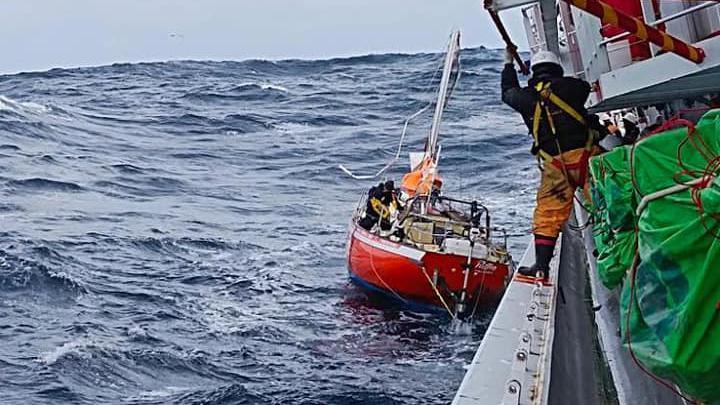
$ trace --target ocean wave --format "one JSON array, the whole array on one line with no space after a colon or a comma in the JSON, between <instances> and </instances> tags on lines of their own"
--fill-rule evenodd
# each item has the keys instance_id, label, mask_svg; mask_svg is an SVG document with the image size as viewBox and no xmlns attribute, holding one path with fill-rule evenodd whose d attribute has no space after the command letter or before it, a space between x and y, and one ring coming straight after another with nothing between
<instances>
[{"instance_id":1,"label":"ocean wave","mask_svg":"<svg viewBox=\"0 0 720 405\"><path fill-rule=\"evenodd\" d=\"M89 233L87 236L92 238L92 243L98 243L107 247L111 246L116 247L132 247L137 248L146 253L156 253L160 255L172 256L177 258L181 255L185 255L192 260L196 260L201 256L208 257L221 252L230 251L248 253L262 248L261 246L250 242L235 240L227 240L219 238L187 237L128 237L122 238L96 233Z\"/></svg>"},{"instance_id":2,"label":"ocean wave","mask_svg":"<svg viewBox=\"0 0 720 405\"><path fill-rule=\"evenodd\" d=\"M0 250L0 289L6 292L31 292L31 295L42 294L52 298L63 299L76 297L87 292L83 286L64 271L58 271L41 263L23 258L5 251ZM42 250L37 252L42 254Z\"/></svg>"},{"instance_id":3,"label":"ocean wave","mask_svg":"<svg viewBox=\"0 0 720 405\"><path fill-rule=\"evenodd\" d=\"M245 82L233 87L218 87L216 86L194 89L183 95L182 98L191 100L211 103L216 102L226 104L253 101L269 101L273 100L277 101L284 100L292 93L284 86L268 83Z\"/></svg>"},{"instance_id":4,"label":"ocean wave","mask_svg":"<svg viewBox=\"0 0 720 405\"><path fill-rule=\"evenodd\" d=\"M345 255L346 227L360 193L372 182L346 178L336 165L343 162L362 172L374 172L394 155L404 118L432 101L441 53L411 55L393 54L322 60L220 62L186 61L115 65L2 76L0 98L1 168L0 299L9 327L1 330L0 366L10 361L2 398L10 404L181 403L390 403L394 404L449 403L487 323L482 318L472 325L472 334L453 332L444 317L420 316L366 295L348 284ZM460 194L479 195L492 210L495 223L509 227L511 249L520 253L526 244L537 176L523 123L507 108L500 106L499 84L502 50L462 50L463 75L450 103L441 133L443 177ZM397 179L407 170L406 151L421 149L433 114L429 111L410 124L401 161L386 174ZM394 381L396 375L411 375L410 380Z\"/></svg>"},{"instance_id":5,"label":"ocean wave","mask_svg":"<svg viewBox=\"0 0 720 405\"><path fill-rule=\"evenodd\" d=\"M171 390L167 390L168 394L161 397L162 403L179 404L190 404L194 405L207 404L218 404L231 403L240 405L245 404L258 404L272 402L269 397L254 394L241 384L238 383L210 388L178 390L174 392Z\"/></svg>"},{"instance_id":6,"label":"ocean wave","mask_svg":"<svg viewBox=\"0 0 720 405\"><path fill-rule=\"evenodd\" d=\"M418 54L396 53L387 53L385 54L373 54L329 59L329 60L323 62L333 65L351 65L355 66L359 64L380 65L391 63L402 63L409 59L417 58L418 59L423 59L429 56L439 56L439 54Z\"/></svg>"},{"instance_id":7,"label":"ocean wave","mask_svg":"<svg viewBox=\"0 0 720 405\"><path fill-rule=\"evenodd\" d=\"M149 170L135 165L123 163L121 164L114 164L110 166L112 169L116 170L121 173L128 174L132 174L132 175L145 173Z\"/></svg>"},{"instance_id":8,"label":"ocean wave","mask_svg":"<svg viewBox=\"0 0 720 405\"><path fill-rule=\"evenodd\" d=\"M86 358L92 357L92 354L86 349L97 347L97 345L95 341L89 338L79 338L79 339L66 342L61 345L56 347L53 349L40 354L38 361L49 366L56 364L61 359L68 356L78 356Z\"/></svg>"},{"instance_id":9,"label":"ocean wave","mask_svg":"<svg viewBox=\"0 0 720 405\"><path fill-rule=\"evenodd\" d=\"M310 132L315 128L305 123L283 122L284 123L272 124L276 131L282 134L300 134Z\"/></svg>"},{"instance_id":10,"label":"ocean wave","mask_svg":"<svg viewBox=\"0 0 720 405\"><path fill-rule=\"evenodd\" d=\"M23 211L24 209L19 205L11 203L4 202L0 202L0 213L4 212Z\"/></svg>"},{"instance_id":11,"label":"ocean wave","mask_svg":"<svg viewBox=\"0 0 720 405\"><path fill-rule=\"evenodd\" d=\"M43 178L28 178L30 179L16 180L11 180L5 184L12 188L34 191L72 192L79 192L83 190L83 187L75 183L71 182L62 181Z\"/></svg>"},{"instance_id":12,"label":"ocean wave","mask_svg":"<svg viewBox=\"0 0 720 405\"><path fill-rule=\"evenodd\" d=\"M176 133L180 135L194 134L203 135L214 135L220 133L224 134L231 133L235 134L256 132L267 128L269 125L264 117L258 114L238 114L234 113L226 115L220 118L188 113L177 116L166 116L158 119L156 124L164 128L168 128L170 133ZM179 126L183 130L177 130Z\"/></svg>"},{"instance_id":13,"label":"ocean wave","mask_svg":"<svg viewBox=\"0 0 720 405\"><path fill-rule=\"evenodd\" d=\"M237 86L233 91L242 91L256 89L266 90L277 91L285 93L290 93L290 90L283 86L269 83L263 83L245 82L247 83L242 83Z\"/></svg>"},{"instance_id":14,"label":"ocean wave","mask_svg":"<svg viewBox=\"0 0 720 405\"><path fill-rule=\"evenodd\" d=\"M10 111L16 113L26 115L26 114L39 115L49 114L53 109L49 106L33 102L23 102L17 101L5 96L0 95L0 111Z\"/></svg>"}]
</instances>

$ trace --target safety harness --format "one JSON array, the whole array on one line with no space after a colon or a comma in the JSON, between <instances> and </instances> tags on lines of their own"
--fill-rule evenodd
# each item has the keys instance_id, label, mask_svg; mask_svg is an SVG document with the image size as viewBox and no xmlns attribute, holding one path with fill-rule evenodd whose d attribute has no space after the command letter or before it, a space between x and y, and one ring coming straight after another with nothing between
<instances>
[{"instance_id":1,"label":"safety harness","mask_svg":"<svg viewBox=\"0 0 720 405\"><path fill-rule=\"evenodd\" d=\"M371 197L370 203L373 209L381 218L385 219L389 219L393 210L397 210L397 204L395 201L391 201L390 206L385 205L381 200L375 197Z\"/></svg>"},{"instance_id":2,"label":"safety harness","mask_svg":"<svg viewBox=\"0 0 720 405\"><path fill-rule=\"evenodd\" d=\"M586 145L579 161L572 164L566 164L562 159L562 152L557 135L555 124L548 104L553 104L561 110L583 125L587 127L587 123L584 117L563 100L553 93L550 87L551 83L546 83L540 82L534 87L538 94L539 98L535 106L532 131L534 140L534 148L537 152L538 162L541 168L543 167L541 162L552 165L564 173L568 181L575 187L583 187L587 176L588 164L593 149L595 138L594 134L588 128ZM539 136L540 122L544 112L558 148L558 157L554 157L540 148ZM575 182L566 171L570 169L576 169L579 173L579 178Z\"/></svg>"}]
</instances>

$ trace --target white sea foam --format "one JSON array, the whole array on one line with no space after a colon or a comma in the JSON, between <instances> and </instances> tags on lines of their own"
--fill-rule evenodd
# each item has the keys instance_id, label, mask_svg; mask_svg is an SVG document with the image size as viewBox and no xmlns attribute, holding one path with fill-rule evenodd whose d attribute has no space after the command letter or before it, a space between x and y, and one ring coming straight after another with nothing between
<instances>
[{"instance_id":1,"label":"white sea foam","mask_svg":"<svg viewBox=\"0 0 720 405\"><path fill-rule=\"evenodd\" d=\"M255 313L263 308L254 308L238 301L225 292L211 296L206 296L202 297L199 307L202 313L202 319L207 329L213 333L225 335L241 332L248 329L249 325L255 325L268 321L262 313ZM238 319L243 319L243 323L238 323Z\"/></svg>"},{"instance_id":2,"label":"white sea foam","mask_svg":"<svg viewBox=\"0 0 720 405\"><path fill-rule=\"evenodd\" d=\"M165 398L187 391L189 389L186 387L181 387L169 386L161 389L152 390L148 391L143 391L134 396L129 397L124 401L129 402L135 402L156 401Z\"/></svg>"},{"instance_id":3,"label":"white sea foam","mask_svg":"<svg viewBox=\"0 0 720 405\"><path fill-rule=\"evenodd\" d=\"M287 88L280 85L269 83L260 83L250 82L241 83L238 87L240 88L255 87L259 88L263 90L273 90L287 93L291 92Z\"/></svg>"},{"instance_id":4,"label":"white sea foam","mask_svg":"<svg viewBox=\"0 0 720 405\"><path fill-rule=\"evenodd\" d=\"M52 108L38 103L30 102L21 102L17 101L5 96L0 95L0 110L11 111L22 114L28 113L38 115L47 114L52 111Z\"/></svg>"},{"instance_id":5,"label":"white sea foam","mask_svg":"<svg viewBox=\"0 0 720 405\"><path fill-rule=\"evenodd\" d=\"M91 356L82 350L95 345L89 338L81 338L79 339L67 342L60 346L50 351L43 353L39 356L38 360L44 364L49 365L55 364L58 360L67 355L72 353L86 357Z\"/></svg>"},{"instance_id":6,"label":"white sea foam","mask_svg":"<svg viewBox=\"0 0 720 405\"><path fill-rule=\"evenodd\" d=\"M283 123L274 124L273 126L276 131L283 134L297 134L306 133L311 131L315 128L307 123L303 123L281 122Z\"/></svg>"}]
</instances>

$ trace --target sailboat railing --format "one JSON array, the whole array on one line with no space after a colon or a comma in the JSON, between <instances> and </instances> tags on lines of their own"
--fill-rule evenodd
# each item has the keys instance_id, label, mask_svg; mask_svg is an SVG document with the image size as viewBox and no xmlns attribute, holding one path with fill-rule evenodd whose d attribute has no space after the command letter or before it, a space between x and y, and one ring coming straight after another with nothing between
<instances>
[{"instance_id":1,"label":"sailboat railing","mask_svg":"<svg viewBox=\"0 0 720 405\"><path fill-rule=\"evenodd\" d=\"M462 225L471 225L479 228L483 216L485 220L486 237L490 239L490 234L492 230L490 213L487 207L475 200L471 201L463 200L444 196L434 195L429 196L425 195L421 195L410 199L407 203L404 212L398 221L401 222L408 217L417 217L422 218L425 216L423 208L438 202L447 202L459 204L465 206L470 210L469 217L467 220L459 221L453 221L449 218L449 222L453 222ZM460 211L464 215L467 213L464 211Z\"/></svg>"}]
</instances>

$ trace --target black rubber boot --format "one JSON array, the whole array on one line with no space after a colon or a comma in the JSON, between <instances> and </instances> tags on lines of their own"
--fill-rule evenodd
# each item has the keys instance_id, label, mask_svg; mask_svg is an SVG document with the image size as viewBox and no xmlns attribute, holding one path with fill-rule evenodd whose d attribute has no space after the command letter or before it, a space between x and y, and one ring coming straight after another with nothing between
<instances>
[{"instance_id":1,"label":"black rubber boot","mask_svg":"<svg viewBox=\"0 0 720 405\"><path fill-rule=\"evenodd\" d=\"M546 237L539 235L535 235L535 264L529 267L521 267L517 270L519 274L530 277L540 277L539 272L541 272L544 279L547 280L549 275L549 265L554 253L556 239Z\"/></svg>"}]
</instances>

